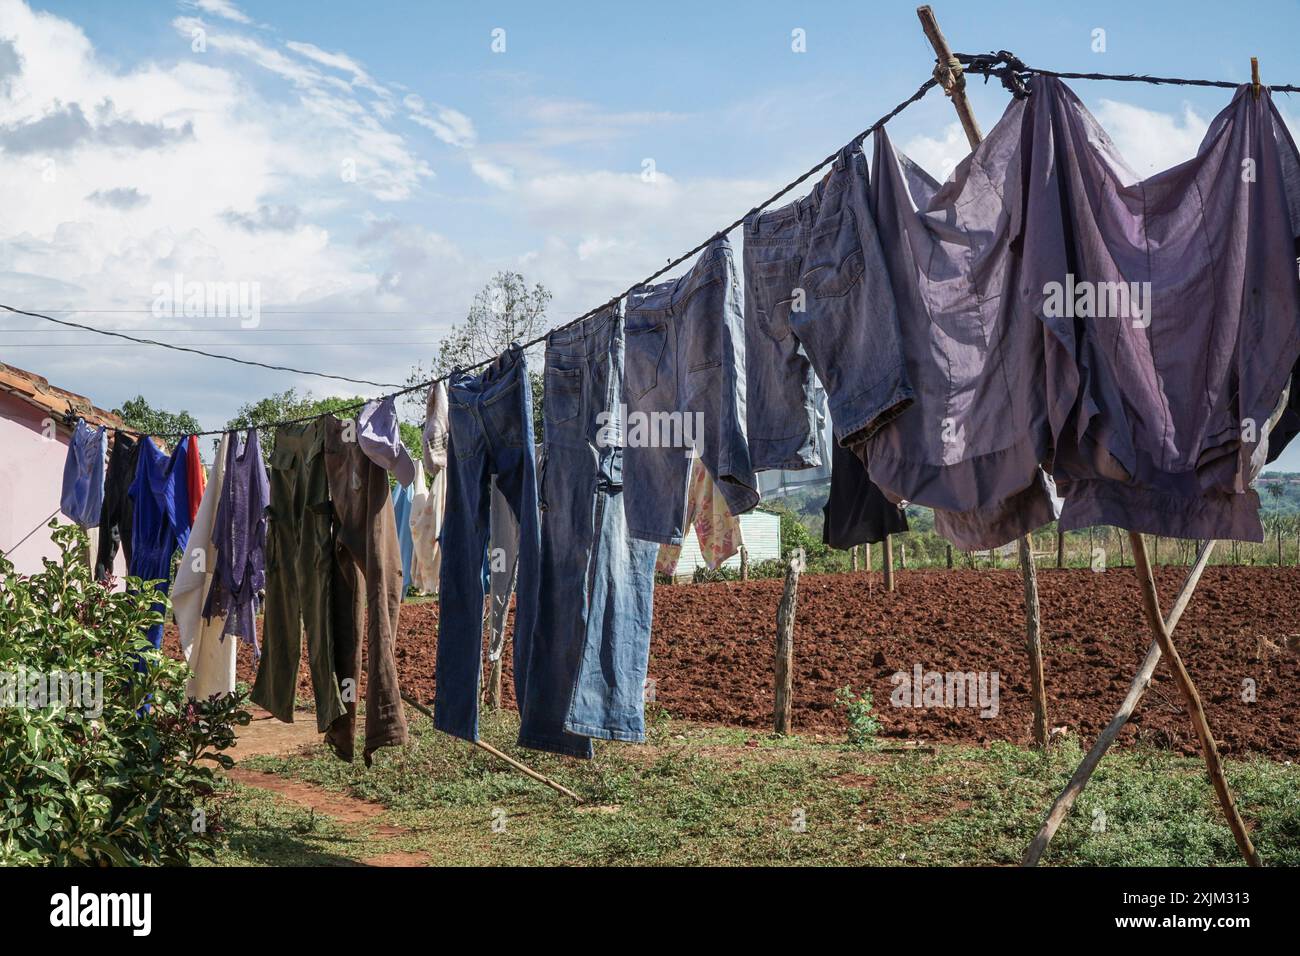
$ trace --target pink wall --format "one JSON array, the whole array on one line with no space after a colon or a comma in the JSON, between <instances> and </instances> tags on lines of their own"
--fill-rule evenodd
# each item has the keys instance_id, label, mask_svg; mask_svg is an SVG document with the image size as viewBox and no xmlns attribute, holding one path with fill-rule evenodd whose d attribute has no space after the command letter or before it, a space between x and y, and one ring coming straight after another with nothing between
<instances>
[{"instance_id":1,"label":"pink wall","mask_svg":"<svg viewBox=\"0 0 1300 956\"><path fill-rule=\"evenodd\" d=\"M49 414L11 394L0 392L0 547L22 575L40 572L42 558L57 558L58 550L50 538L47 517L59 507L63 469L70 432L61 426L57 431L57 440L47 439L44 424ZM124 560L119 552L116 571L119 577L125 574ZM22 543L14 545L34 528L40 528ZM66 523L67 519L60 514L59 519Z\"/></svg>"}]
</instances>

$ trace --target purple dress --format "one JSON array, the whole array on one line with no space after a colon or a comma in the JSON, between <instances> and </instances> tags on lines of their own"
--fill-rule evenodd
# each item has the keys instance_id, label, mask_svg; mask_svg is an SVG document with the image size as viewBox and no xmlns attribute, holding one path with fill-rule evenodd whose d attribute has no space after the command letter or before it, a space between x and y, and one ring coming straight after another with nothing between
<instances>
[{"instance_id":1,"label":"purple dress","mask_svg":"<svg viewBox=\"0 0 1300 956\"><path fill-rule=\"evenodd\" d=\"M270 486L256 431L250 428L241 449L238 436L233 434L228 446L225 472L212 539L217 558L213 579L204 610L205 619L225 615L223 637L234 634L251 645L260 657L256 629L256 618L260 592L265 588L265 549Z\"/></svg>"}]
</instances>

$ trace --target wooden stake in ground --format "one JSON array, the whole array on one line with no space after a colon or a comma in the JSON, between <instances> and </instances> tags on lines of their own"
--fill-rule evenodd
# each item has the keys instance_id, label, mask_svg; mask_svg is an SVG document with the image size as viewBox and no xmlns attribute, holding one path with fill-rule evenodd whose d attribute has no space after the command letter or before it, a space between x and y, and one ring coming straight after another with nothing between
<instances>
[{"instance_id":1,"label":"wooden stake in ground","mask_svg":"<svg viewBox=\"0 0 1300 956\"><path fill-rule=\"evenodd\" d=\"M1049 811L1039 831L1027 850L1022 862L1023 866L1035 866L1104 755L1132 714L1149 685L1162 654L1159 642L1153 641L1118 710L1075 771ZM1166 620L1166 630L1172 633L1188 604L1208 562L1215 542L1210 540L1203 543L1192 568Z\"/></svg>"},{"instance_id":2,"label":"wooden stake in ground","mask_svg":"<svg viewBox=\"0 0 1300 956\"><path fill-rule=\"evenodd\" d=\"M472 744L504 762L514 769L572 799L579 804L584 802L580 796L557 782L543 775L481 740L473 740ZM432 721L435 717L430 710L405 694L401 694L402 700Z\"/></svg>"},{"instance_id":3,"label":"wooden stake in ground","mask_svg":"<svg viewBox=\"0 0 1300 956\"><path fill-rule=\"evenodd\" d=\"M797 589L799 577L805 565L803 549L795 549L789 557L783 592L778 609L776 642L774 710L774 728L777 734L790 735L792 726L793 668L794 625L797 600Z\"/></svg>"},{"instance_id":4,"label":"wooden stake in ground","mask_svg":"<svg viewBox=\"0 0 1300 956\"><path fill-rule=\"evenodd\" d=\"M1142 537L1139 533L1130 532L1129 537L1142 596L1145 615L1155 638L1167 660L1201 743L1208 773L1235 839L1244 858L1251 866L1262 866L1262 862L1247 833L1224 774L1221 760L1206 718L1199 694L1184 664L1161 615L1151 567Z\"/></svg>"},{"instance_id":5,"label":"wooden stake in ground","mask_svg":"<svg viewBox=\"0 0 1300 956\"><path fill-rule=\"evenodd\" d=\"M1019 540L1026 610L1026 642L1030 671L1030 681L1033 698L1033 733L1036 746L1041 750L1047 747L1049 738L1047 704L1042 655L1040 615L1036 573L1032 552L1031 538L1027 535Z\"/></svg>"},{"instance_id":6,"label":"wooden stake in ground","mask_svg":"<svg viewBox=\"0 0 1300 956\"><path fill-rule=\"evenodd\" d=\"M935 77L952 101L972 150L976 149L982 141L982 135L965 92L965 80L961 65L955 60L930 6L924 5L916 9L923 29L936 54ZM1041 748L1047 744L1046 692L1043 678L1037 582L1032 553L1032 540L1027 537L1020 541L1020 560L1026 600L1026 632L1029 651L1032 688L1035 710L1035 738Z\"/></svg>"},{"instance_id":7,"label":"wooden stake in ground","mask_svg":"<svg viewBox=\"0 0 1300 956\"><path fill-rule=\"evenodd\" d=\"M886 535L883 543L882 566L885 587L887 591L892 592L895 590L892 535Z\"/></svg>"}]
</instances>

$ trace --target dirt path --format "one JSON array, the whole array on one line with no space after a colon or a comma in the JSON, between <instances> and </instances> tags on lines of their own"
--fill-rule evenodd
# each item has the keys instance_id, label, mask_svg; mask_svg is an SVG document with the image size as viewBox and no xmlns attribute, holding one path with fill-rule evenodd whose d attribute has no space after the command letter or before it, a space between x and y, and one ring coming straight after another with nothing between
<instances>
[{"instance_id":1,"label":"dirt path","mask_svg":"<svg viewBox=\"0 0 1300 956\"><path fill-rule=\"evenodd\" d=\"M390 839L413 835L413 831L384 822L388 811L380 804L362 800L273 773L239 767L238 762L254 756L287 756L296 754L321 739L316 729L314 716L309 713L296 714L294 724L282 723L260 708L253 707L254 720L240 731L232 754L238 765L225 773L227 777L238 784L273 793L279 798L329 818L363 839ZM361 865L387 867L428 866L432 861L426 853L391 851L364 857L358 861Z\"/></svg>"}]
</instances>

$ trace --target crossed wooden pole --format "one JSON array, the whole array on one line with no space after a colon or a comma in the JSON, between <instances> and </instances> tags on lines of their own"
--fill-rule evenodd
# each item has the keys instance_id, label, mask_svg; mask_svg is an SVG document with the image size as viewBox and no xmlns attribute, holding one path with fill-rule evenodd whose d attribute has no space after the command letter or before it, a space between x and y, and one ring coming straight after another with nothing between
<instances>
[{"instance_id":1,"label":"crossed wooden pole","mask_svg":"<svg viewBox=\"0 0 1300 956\"><path fill-rule=\"evenodd\" d=\"M1131 715L1148 686L1161 657L1166 656L1200 742L1208 774L1240 852L1251 866L1262 866L1262 860L1253 845L1234 800L1198 692L1172 640L1173 631L1195 591L1214 546L1213 540L1204 542L1167 620L1162 617L1152 571L1141 533L1129 532L1145 617L1154 639L1121 705L1052 806L1023 859L1023 865L1035 866L1102 757ZM936 53L935 74L952 102L973 150L983 138L965 92L961 64L954 58L929 5L916 9L923 28ZM1038 601L1031 551L1023 538L1020 547L1027 605L1031 676L1035 678L1035 722L1037 735L1040 718L1045 732L1045 697L1042 689L1041 648L1038 641Z\"/></svg>"}]
</instances>

